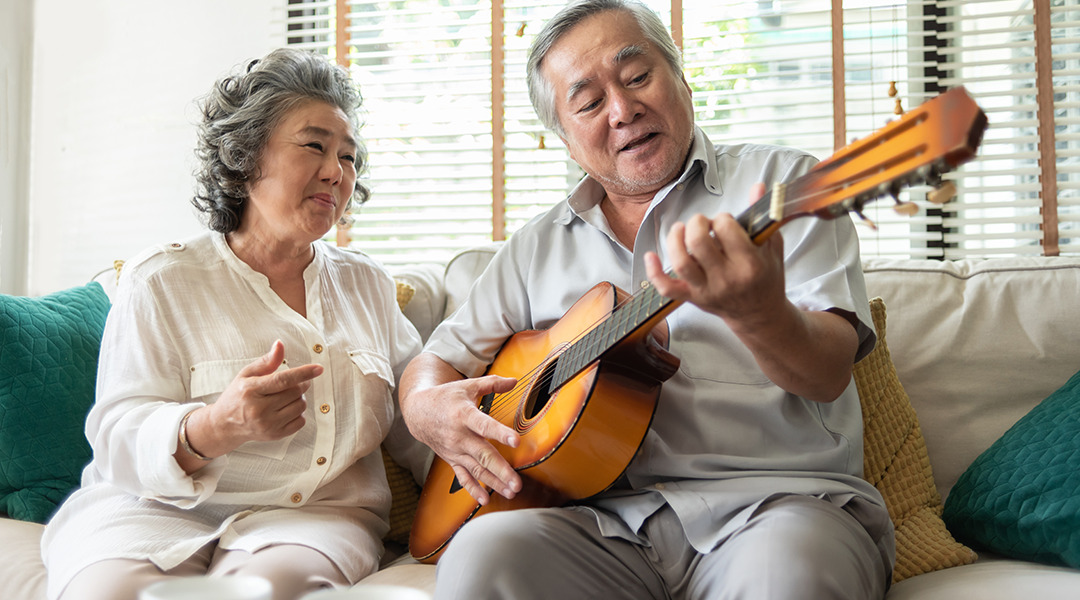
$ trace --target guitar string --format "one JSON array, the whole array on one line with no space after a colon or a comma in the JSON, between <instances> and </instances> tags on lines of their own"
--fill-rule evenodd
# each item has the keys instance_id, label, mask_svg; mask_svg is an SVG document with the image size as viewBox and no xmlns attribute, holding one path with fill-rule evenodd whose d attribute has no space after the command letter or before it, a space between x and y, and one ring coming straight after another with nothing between
<instances>
[{"instance_id":1,"label":"guitar string","mask_svg":"<svg viewBox=\"0 0 1080 600\"><path fill-rule=\"evenodd\" d=\"M601 327L626 306L655 289L651 283L619 302L608 312L589 324L575 337L563 343L563 348L551 355L552 360L545 360L518 378L518 382L512 390L494 396L488 415L501 421L516 411L526 399L525 395L531 390L550 384L554 376L554 368L533 383L534 377L538 370L545 369L557 361L586 336ZM820 190L785 201L784 206L812 201L848 187L848 184L837 183L830 188ZM759 202L750 207L750 211L757 210L758 214L750 216L751 222L757 217L768 214L768 206L758 209ZM622 332L619 342L633 330ZM670 269L664 272L670 276L674 272ZM808 175L824 175L824 173L812 173Z\"/></svg>"}]
</instances>

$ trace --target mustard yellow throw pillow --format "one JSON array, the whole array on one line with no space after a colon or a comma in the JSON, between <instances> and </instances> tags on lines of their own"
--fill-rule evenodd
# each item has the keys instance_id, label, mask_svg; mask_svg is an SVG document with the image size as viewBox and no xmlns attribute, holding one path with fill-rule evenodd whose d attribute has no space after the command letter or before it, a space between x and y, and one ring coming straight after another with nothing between
<instances>
[{"instance_id":1,"label":"mustard yellow throw pillow","mask_svg":"<svg viewBox=\"0 0 1080 600\"><path fill-rule=\"evenodd\" d=\"M886 309L881 297L869 301L878 340L875 349L855 365L854 376L862 405L864 426L864 478L876 487L883 496L896 532L896 548L897 560L893 575L894 583L909 577L950 567L973 563L977 556L972 550L956 541L947 529L941 517L943 508L942 499L936 488L930 463L917 416L899 380L886 343Z\"/></svg>"},{"instance_id":2,"label":"mustard yellow throw pillow","mask_svg":"<svg viewBox=\"0 0 1080 600\"><path fill-rule=\"evenodd\" d=\"M383 449L383 459L388 481L392 496L392 502L389 520L390 524L390 529L383 539L388 542L393 542L407 547L413 519L418 504L421 488L415 481L410 471L393 460L387 451ZM407 282L397 281L397 301L400 308L404 308L415 294L415 289Z\"/></svg>"}]
</instances>

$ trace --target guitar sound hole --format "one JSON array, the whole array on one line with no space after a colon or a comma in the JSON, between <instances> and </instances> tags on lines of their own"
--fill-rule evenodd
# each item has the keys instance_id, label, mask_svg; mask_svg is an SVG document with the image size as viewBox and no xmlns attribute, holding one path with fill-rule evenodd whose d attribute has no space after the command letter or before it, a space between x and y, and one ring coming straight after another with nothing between
<instances>
[{"instance_id":1,"label":"guitar sound hole","mask_svg":"<svg viewBox=\"0 0 1080 600\"><path fill-rule=\"evenodd\" d=\"M551 387L555 369L558 363L557 360L549 363L539 375L532 389L532 393L528 396L528 401L523 411L523 415L526 420L531 419L540 413L550 400L552 392Z\"/></svg>"}]
</instances>

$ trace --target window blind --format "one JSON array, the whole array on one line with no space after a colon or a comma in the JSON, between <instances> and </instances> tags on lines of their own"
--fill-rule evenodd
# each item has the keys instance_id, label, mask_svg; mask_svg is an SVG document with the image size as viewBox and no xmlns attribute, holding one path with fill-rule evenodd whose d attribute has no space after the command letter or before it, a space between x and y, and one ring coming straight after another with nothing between
<instances>
[{"instance_id":1,"label":"window blind","mask_svg":"<svg viewBox=\"0 0 1080 600\"><path fill-rule=\"evenodd\" d=\"M1077 53L1076 20L1078 7L1072 2L996 0L988 1L940 2L938 8L946 45L943 50L941 86L965 85L975 96L993 123L977 162L956 180L962 192L957 201L946 206L944 223L948 257L1042 254L1048 245L1073 254L1079 249L1075 239L1070 239L1076 227L1077 153ZM1048 212L1061 220L1061 227L1048 231L1044 218Z\"/></svg>"},{"instance_id":2,"label":"window blind","mask_svg":"<svg viewBox=\"0 0 1080 600\"><path fill-rule=\"evenodd\" d=\"M1078 132L1080 56L1076 0L889 1L885 0L676 0L650 3L681 43L698 124L718 143L760 142L795 146L824 159L845 144L874 132L895 117L896 104L904 111L952 87L964 84L988 114L991 124L977 159L946 177L958 186L957 198L941 207L925 202L928 187L904 189L899 200L919 206L914 216L896 215L889 200L868 205L864 216L876 226L859 228L863 256L947 258L1076 252ZM540 28L564 3L547 0L398 0L289 0L290 43L327 54L351 68L365 98L364 137L371 153L370 182L375 193L347 233L352 244L388 263L443 261L459 248L506 237L535 215L562 199L582 174L556 136L541 126L528 101L524 73L527 48Z\"/></svg>"}]
</instances>

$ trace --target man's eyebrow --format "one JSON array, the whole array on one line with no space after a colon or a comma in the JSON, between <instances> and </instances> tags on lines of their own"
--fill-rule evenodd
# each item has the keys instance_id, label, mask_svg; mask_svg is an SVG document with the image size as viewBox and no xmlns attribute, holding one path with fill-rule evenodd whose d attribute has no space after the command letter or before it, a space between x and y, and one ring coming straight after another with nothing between
<instances>
[{"instance_id":1,"label":"man's eyebrow","mask_svg":"<svg viewBox=\"0 0 1080 600\"><path fill-rule=\"evenodd\" d=\"M583 89L589 85L594 80L591 78L585 78L571 84L566 95L567 103L572 102L573 98Z\"/></svg>"},{"instance_id":2,"label":"man's eyebrow","mask_svg":"<svg viewBox=\"0 0 1080 600\"><path fill-rule=\"evenodd\" d=\"M319 126L311 125L307 125L299 132L302 134L312 135L323 138L329 138L335 136L334 132ZM345 142L355 148L357 147L357 141L350 135L345 135Z\"/></svg>"},{"instance_id":3,"label":"man's eyebrow","mask_svg":"<svg viewBox=\"0 0 1080 600\"><path fill-rule=\"evenodd\" d=\"M613 57L612 62L618 64L631 58L643 55L647 52L643 46L637 44L633 44L623 48ZM567 92L566 97L568 102L572 101L575 95L592 82L593 78L586 78L571 84Z\"/></svg>"},{"instance_id":4,"label":"man's eyebrow","mask_svg":"<svg viewBox=\"0 0 1080 600\"><path fill-rule=\"evenodd\" d=\"M613 62L616 64L637 56L646 55L646 51L645 47L637 44L633 44L625 47L613 57Z\"/></svg>"}]
</instances>

